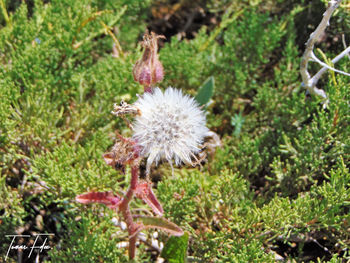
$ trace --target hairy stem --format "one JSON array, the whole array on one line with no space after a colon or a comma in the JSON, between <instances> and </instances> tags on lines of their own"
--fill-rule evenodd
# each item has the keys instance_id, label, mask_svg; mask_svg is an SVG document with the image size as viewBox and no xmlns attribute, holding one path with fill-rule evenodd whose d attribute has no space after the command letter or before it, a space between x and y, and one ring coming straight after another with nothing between
<instances>
[{"instance_id":1,"label":"hairy stem","mask_svg":"<svg viewBox=\"0 0 350 263\"><path fill-rule=\"evenodd\" d=\"M133 259L135 257L136 245L136 237L137 237L136 233L138 228L136 223L134 223L132 215L130 209L129 204L133 197L137 186L139 173L139 163L132 165L131 170L131 180L129 188L122 202L119 207L119 210L122 214L127 225L129 236L129 259Z\"/></svg>"}]
</instances>

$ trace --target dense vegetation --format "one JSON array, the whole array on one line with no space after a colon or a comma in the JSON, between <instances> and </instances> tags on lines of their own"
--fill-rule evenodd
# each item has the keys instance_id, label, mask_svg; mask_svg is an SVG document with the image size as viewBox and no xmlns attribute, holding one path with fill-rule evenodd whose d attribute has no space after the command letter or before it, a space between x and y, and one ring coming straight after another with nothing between
<instances>
[{"instance_id":1,"label":"dense vegetation","mask_svg":"<svg viewBox=\"0 0 350 263\"><path fill-rule=\"evenodd\" d=\"M74 202L75 196L87 191L122 191L130 178L105 164L101 156L113 145L116 130L127 136L131 133L123 121L110 114L114 103L123 100L132 103L143 88L132 80L132 67L141 54L139 42L147 27L168 38L161 44L160 55L166 74L161 87L174 86L194 96L209 77L215 80L215 90L210 104L206 107L208 127L220 136L222 144L201 168L175 168L175 175L171 177L171 168L165 163L152 171L156 194L163 204L166 216L190 234L187 255L194 262L272 262L278 260L325 262L345 262L350 259L350 142L349 77L332 73L326 73L317 86L324 89L329 97L328 107L324 110L320 98L307 96L301 85L299 65L305 41L321 19L327 1L278 0L258 1L182 1L94 0L8 1L0 0L0 259L4 259L12 238L4 236L13 234L54 233L49 242L53 249L39 255L46 262L127 262L127 250L116 246L127 237L112 221L114 214L102 206L85 207ZM345 34L349 44L350 26L349 5L343 4L334 15L322 43L318 45L329 59L343 51L340 34ZM141 242L137 256L137 262L152 262L159 256ZM349 58L344 58L335 65L339 69L350 73ZM12 250L6 262L17 262L17 253ZM25 250L22 262L34 262L34 255L28 260ZM166 243L168 236L160 233L159 240ZM134 207L145 208L143 202L134 202ZM113 44L119 44L122 49L113 49ZM319 67L312 63L312 68L315 72Z\"/></svg>"}]
</instances>

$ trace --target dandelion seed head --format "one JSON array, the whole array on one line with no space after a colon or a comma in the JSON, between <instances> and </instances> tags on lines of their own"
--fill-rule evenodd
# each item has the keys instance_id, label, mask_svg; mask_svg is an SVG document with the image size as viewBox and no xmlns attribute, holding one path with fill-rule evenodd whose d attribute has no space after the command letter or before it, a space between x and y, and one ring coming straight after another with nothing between
<instances>
[{"instance_id":1,"label":"dandelion seed head","mask_svg":"<svg viewBox=\"0 0 350 263\"><path fill-rule=\"evenodd\" d=\"M170 87L163 93L159 88L155 88L152 93L145 93L133 104L140 110L140 115L136 116L133 126L133 137L141 147L141 155L148 156L147 163L147 173L149 173L152 163L165 158L171 164L173 158L177 166L182 162L190 164L192 156L200 151L201 145L209 130L205 125L206 121L204 113L194 99L184 94L179 90Z\"/></svg>"}]
</instances>

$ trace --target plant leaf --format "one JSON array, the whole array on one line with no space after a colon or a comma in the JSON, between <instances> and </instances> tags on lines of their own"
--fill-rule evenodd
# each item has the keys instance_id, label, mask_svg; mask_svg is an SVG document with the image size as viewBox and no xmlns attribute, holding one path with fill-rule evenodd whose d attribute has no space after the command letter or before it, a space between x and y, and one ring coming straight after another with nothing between
<instances>
[{"instance_id":1,"label":"plant leaf","mask_svg":"<svg viewBox=\"0 0 350 263\"><path fill-rule=\"evenodd\" d=\"M245 119L242 115L242 111L240 111L239 114L235 114L232 118L231 116L231 125L233 125L235 127L233 135L234 134L237 138L241 132L241 130L245 121Z\"/></svg>"},{"instance_id":2,"label":"plant leaf","mask_svg":"<svg viewBox=\"0 0 350 263\"><path fill-rule=\"evenodd\" d=\"M120 196L116 195L109 191L105 192L91 192L79 195L76 197L76 201L83 204L95 203L99 203L107 205L108 207L112 209L118 207L119 203L120 205L121 200Z\"/></svg>"},{"instance_id":3,"label":"plant leaf","mask_svg":"<svg viewBox=\"0 0 350 263\"><path fill-rule=\"evenodd\" d=\"M142 225L143 223L142 229L153 228L161 229L162 230L169 233L170 234L176 236L180 236L184 234L183 230L180 227L164 218L160 217L155 217L141 216L137 218L141 221Z\"/></svg>"},{"instance_id":4,"label":"plant leaf","mask_svg":"<svg viewBox=\"0 0 350 263\"><path fill-rule=\"evenodd\" d=\"M201 105L207 105L213 95L215 86L215 81L213 76L212 76L208 78L199 89L197 94L195 97L196 101Z\"/></svg>"},{"instance_id":5,"label":"plant leaf","mask_svg":"<svg viewBox=\"0 0 350 263\"><path fill-rule=\"evenodd\" d=\"M161 253L161 257L165 259L170 263L183 263L187 262L187 251L189 235L186 231L183 236L171 236L165 245Z\"/></svg>"},{"instance_id":6,"label":"plant leaf","mask_svg":"<svg viewBox=\"0 0 350 263\"><path fill-rule=\"evenodd\" d=\"M160 203L157 198L153 192L151 188L151 184L147 182L142 182L137 185L135 192L136 197L143 200L146 204L148 204L151 208L157 215L162 216L164 212L164 211Z\"/></svg>"}]
</instances>

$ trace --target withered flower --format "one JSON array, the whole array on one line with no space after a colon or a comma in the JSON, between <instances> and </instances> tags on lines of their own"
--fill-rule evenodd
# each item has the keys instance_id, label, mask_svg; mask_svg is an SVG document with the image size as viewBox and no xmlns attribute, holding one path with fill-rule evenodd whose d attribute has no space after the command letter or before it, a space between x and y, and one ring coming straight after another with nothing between
<instances>
[{"instance_id":1,"label":"withered flower","mask_svg":"<svg viewBox=\"0 0 350 263\"><path fill-rule=\"evenodd\" d=\"M116 142L111 151L112 152L105 153L103 156L105 162L109 165L113 167L118 170L121 170L124 174L125 170L126 165L135 163L139 161L139 154L140 150L138 145L137 144L133 139L129 138L125 138L119 134L117 133L118 138Z\"/></svg>"},{"instance_id":2,"label":"withered flower","mask_svg":"<svg viewBox=\"0 0 350 263\"><path fill-rule=\"evenodd\" d=\"M144 93L133 105L139 109L140 114L136 115L133 125L133 138L140 147L140 152L141 156L147 156L147 162L146 173L150 175L150 169L153 162L157 163L162 159L166 159L172 167L172 160L174 159L176 165L180 165L182 162L193 165L192 158L201 151L201 146L205 137L209 134L209 130L206 126L206 119L204 113L194 98L184 95L181 90L176 89L169 87L163 93L159 88L155 88L152 93Z\"/></svg>"}]
</instances>

